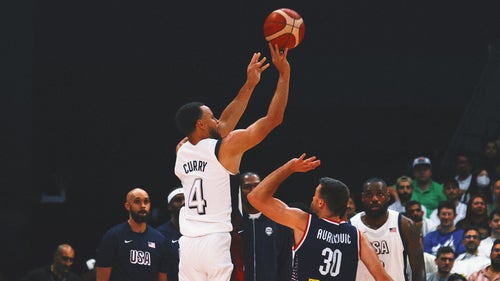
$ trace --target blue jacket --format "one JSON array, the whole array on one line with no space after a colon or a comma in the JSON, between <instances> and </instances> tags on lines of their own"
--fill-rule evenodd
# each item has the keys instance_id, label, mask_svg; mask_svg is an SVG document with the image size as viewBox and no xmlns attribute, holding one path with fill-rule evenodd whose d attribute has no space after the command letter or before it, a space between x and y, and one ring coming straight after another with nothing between
<instances>
[{"instance_id":1,"label":"blue jacket","mask_svg":"<svg viewBox=\"0 0 500 281\"><path fill-rule=\"evenodd\" d=\"M243 232L240 233L243 240L245 267L245 281L289 281L291 277L293 237L293 231L289 228L279 224L260 214L260 217L251 220L246 213L243 219Z\"/></svg>"}]
</instances>

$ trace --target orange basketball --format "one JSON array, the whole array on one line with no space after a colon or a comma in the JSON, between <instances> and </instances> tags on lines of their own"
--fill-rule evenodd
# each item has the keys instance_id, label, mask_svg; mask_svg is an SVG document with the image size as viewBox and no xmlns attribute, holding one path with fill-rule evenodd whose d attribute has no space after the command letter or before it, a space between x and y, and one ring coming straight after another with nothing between
<instances>
[{"instance_id":1,"label":"orange basketball","mask_svg":"<svg viewBox=\"0 0 500 281\"><path fill-rule=\"evenodd\" d=\"M292 49L298 46L303 40L305 32L305 26L302 17L294 10L287 8L281 8L270 13L267 17L264 22L263 28L266 41L279 46L280 50L287 48Z\"/></svg>"}]
</instances>

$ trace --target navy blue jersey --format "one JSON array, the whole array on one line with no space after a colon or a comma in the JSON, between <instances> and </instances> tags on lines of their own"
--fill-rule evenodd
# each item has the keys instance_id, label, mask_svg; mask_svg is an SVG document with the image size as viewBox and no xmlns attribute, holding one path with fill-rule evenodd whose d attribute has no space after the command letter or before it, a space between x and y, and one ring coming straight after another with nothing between
<instances>
[{"instance_id":1,"label":"navy blue jersey","mask_svg":"<svg viewBox=\"0 0 500 281\"><path fill-rule=\"evenodd\" d=\"M167 251L164 236L154 228L148 225L144 233L139 233L133 232L127 222L123 222L109 229L104 235L97 250L96 261L96 266L101 267L112 267L110 281L124 281L128 280L139 281L158 281L158 272L167 272Z\"/></svg>"},{"instance_id":2,"label":"navy blue jersey","mask_svg":"<svg viewBox=\"0 0 500 281\"><path fill-rule=\"evenodd\" d=\"M358 230L350 224L344 221L333 221L319 218L315 215L310 214L306 230L300 242L293 248L294 256L292 274L292 281L306 281L311 280L332 281L336 280L349 281L354 281L356 278L356 273L359 256L359 237Z\"/></svg>"},{"instance_id":3,"label":"navy blue jersey","mask_svg":"<svg viewBox=\"0 0 500 281\"><path fill-rule=\"evenodd\" d=\"M168 268L167 273L168 281L178 281L179 252L179 244L178 242L181 235L180 231L174 226L171 220L170 220L157 227L157 230L165 236L166 243L168 252L169 253L168 258Z\"/></svg>"},{"instance_id":4,"label":"navy blue jersey","mask_svg":"<svg viewBox=\"0 0 500 281\"><path fill-rule=\"evenodd\" d=\"M244 230L241 234L243 239L245 268L244 273L246 281L289 281L291 277L293 234L292 230L271 220L262 214L260 216L250 215L255 217L250 219L246 213L243 222Z\"/></svg>"}]
</instances>

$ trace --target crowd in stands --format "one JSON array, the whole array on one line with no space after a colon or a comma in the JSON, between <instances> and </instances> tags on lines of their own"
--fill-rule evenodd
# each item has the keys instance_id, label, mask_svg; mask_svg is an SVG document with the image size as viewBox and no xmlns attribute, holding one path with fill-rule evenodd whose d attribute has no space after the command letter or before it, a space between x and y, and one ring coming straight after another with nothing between
<instances>
[{"instance_id":1,"label":"crowd in stands","mask_svg":"<svg viewBox=\"0 0 500 281\"><path fill-rule=\"evenodd\" d=\"M498 203L500 196L500 158L498 150L498 140L487 140L481 153L477 155L462 151L456 154L454 174L440 176L446 179L442 182L434 181L432 160L425 156L415 158L412 167L412 177L404 175L396 179L394 185L389 188L392 199L388 208L402 213L413 220L420 229L424 251L424 260L434 259L435 268L426 263L427 281L444 280L462 280L455 278L460 275L465 280L495 280L500 274L496 259L495 245L500 242L500 211Z\"/></svg>"}]
</instances>

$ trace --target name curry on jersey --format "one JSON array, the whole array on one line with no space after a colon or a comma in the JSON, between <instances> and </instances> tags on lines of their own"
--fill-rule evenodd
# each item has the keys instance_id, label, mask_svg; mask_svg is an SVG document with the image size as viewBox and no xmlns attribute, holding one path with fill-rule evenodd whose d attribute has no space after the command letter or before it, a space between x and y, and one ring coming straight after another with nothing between
<instances>
[{"instance_id":1,"label":"name curry on jersey","mask_svg":"<svg viewBox=\"0 0 500 281\"><path fill-rule=\"evenodd\" d=\"M182 166L185 173L187 174L194 171L199 171L204 172L208 162L199 160L194 160L184 163Z\"/></svg>"}]
</instances>

